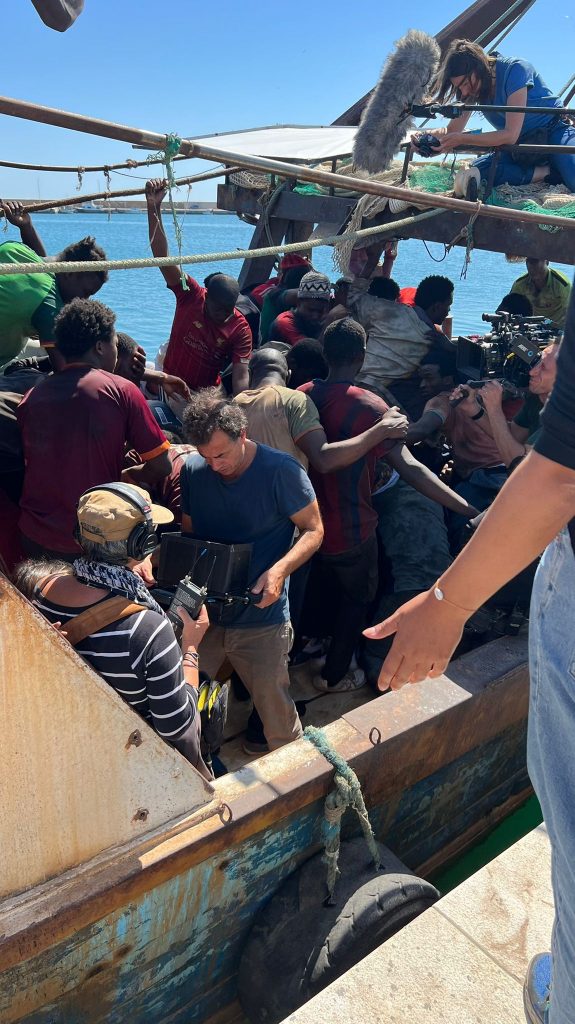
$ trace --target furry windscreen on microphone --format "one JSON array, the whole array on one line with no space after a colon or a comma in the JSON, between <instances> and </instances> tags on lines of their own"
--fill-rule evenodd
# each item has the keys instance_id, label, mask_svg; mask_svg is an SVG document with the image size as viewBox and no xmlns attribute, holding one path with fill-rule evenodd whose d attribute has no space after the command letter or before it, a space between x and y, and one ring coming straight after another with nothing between
<instances>
[{"instance_id":1,"label":"furry windscreen on microphone","mask_svg":"<svg viewBox=\"0 0 575 1024\"><path fill-rule=\"evenodd\" d=\"M421 103L438 68L440 57L440 49L435 39L419 30L411 30L397 42L395 51L386 60L378 83L363 113L355 140L354 151L354 165L372 174L385 170L391 162L404 136L413 126L412 118L406 115L406 109L411 104Z\"/></svg>"}]
</instances>

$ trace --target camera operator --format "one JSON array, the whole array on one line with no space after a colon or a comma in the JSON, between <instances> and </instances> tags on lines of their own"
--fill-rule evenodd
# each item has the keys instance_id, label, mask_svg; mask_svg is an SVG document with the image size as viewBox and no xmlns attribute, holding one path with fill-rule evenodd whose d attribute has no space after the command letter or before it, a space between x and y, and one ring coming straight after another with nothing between
<instances>
[{"instance_id":1,"label":"camera operator","mask_svg":"<svg viewBox=\"0 0 575 1024\"><path fill-rule=\"evenodd\" d=\"M503 407L504 389L500 382L495 380L487 381L476 394L485 411L484 427L490 430L508 472L512 471L525 456L529 447L533 446L540 432L539 415L551 392L555 379L559 344L555 343L545 348L540 361L529 371L529 394L523 407L512 421L508 422Z\"/></svg>"}]
</instances>

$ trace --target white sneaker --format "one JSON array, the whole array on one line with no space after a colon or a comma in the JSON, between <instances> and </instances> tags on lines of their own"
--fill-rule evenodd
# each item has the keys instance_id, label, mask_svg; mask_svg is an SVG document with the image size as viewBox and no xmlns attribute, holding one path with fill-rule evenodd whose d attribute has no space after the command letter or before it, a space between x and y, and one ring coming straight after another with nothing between
<instances>
[{"instance_id":1,"label":"white sneaker","mask_svg":"<svg viewBox=\"0 0 575 1024\"><path fill-rule=\"evenodd\" d=\"M330 686L327 681L320 674L313 679L314 688L323 693L352 692L359 689L366 685L366 676L362 669L361 668L351 669L335 684Z\"/></svg>"}]
</instances>

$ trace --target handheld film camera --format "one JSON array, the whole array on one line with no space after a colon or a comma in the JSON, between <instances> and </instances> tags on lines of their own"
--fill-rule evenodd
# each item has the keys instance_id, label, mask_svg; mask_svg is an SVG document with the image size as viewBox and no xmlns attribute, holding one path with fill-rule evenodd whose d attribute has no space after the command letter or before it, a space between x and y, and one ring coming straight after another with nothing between
<instances>
[{"instance_id":1,"label":"handheld film camera","mask_svg":"<svg viewBox=\"0 0 575 1024\"><path fill-rule=\"evenodd\" d=\"M457 372L460 380L472 385L491 379L499 380L510 395L520 397L527 392L529 384L529 372L540 360L542 351L558 334L544 317L526 317L502 312L498 313L484 313L481 318L492 325L492 332L480 338L459 337L457 344Z\"/></svg>"}]
</instances>

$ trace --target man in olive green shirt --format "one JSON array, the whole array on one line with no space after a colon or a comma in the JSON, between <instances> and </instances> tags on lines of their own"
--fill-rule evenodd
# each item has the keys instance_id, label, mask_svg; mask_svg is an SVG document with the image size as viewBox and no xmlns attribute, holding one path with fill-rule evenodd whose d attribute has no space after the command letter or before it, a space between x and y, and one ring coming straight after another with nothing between
<instances>
[{"instance_id":1,"label":"man in olive green shirt","mask_svg":"<svg viewBox=\"0 0 575 1024\"><path fill-rule=\"evenodd\" d=\"M511 292L526 296L532 304L534 316L543 316L551 320L558 330L563 330L570 296L570 283L567 277L559 271L549 267L548 260L528 258L526 262L527 273L513 283Z\"/></svg>"},{"instance_id":2,"label":"man in olive green shirt","mask_svg":"<svg viewBox=\"0 0 575 1024\"><path fill-rule=\"evenodd\" d=\"M407 420L398 410L390 409L379 422L358 436L329 444L316 407L310 398L302 392L287 387L289 369L284 355L268 346L257 349L250 359L250 388L235 396L234 402L239 404L248 420L248 438L293 455L307 471L309 462L318 473L333 472L346 467L361 458L384 440L391 438L403 439L407 429Z\"/></svg>"}]
</instances>

